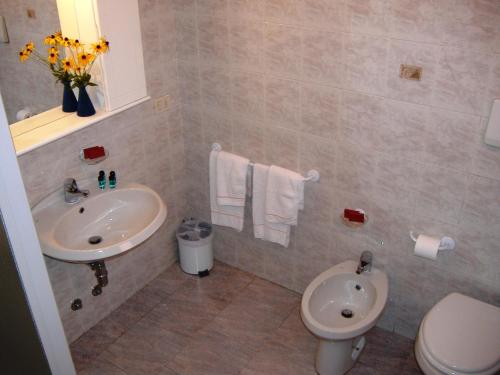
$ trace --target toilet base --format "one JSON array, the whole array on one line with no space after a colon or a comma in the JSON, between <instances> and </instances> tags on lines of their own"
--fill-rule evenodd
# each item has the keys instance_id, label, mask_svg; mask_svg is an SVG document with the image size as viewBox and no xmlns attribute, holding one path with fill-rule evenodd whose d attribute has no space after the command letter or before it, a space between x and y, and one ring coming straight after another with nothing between
<instances>
[{"instance_id":1,"label":"toilet base","mask_svg":"<svg viewBox=\"0 0 500 375\"><path fill-rule=\"evenodd\" d=\"M326 340L320 339L316 357L316 371L321 375L342 375L352 368L362 351L365 345L365 336L360 336L352 339L339 341L331 340Z\"/></svg>"}]
</instances>

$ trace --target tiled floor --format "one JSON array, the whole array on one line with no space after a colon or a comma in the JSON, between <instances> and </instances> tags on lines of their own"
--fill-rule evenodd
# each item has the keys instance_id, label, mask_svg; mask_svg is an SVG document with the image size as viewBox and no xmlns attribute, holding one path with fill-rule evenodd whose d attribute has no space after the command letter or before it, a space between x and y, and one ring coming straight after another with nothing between
<instances>
[{"instance_id":1,"label":"tiled floor","mask_svg":"<svg viewBox=\"0 0 500 375\"><path fill-rule=\"evenodd\" d=\"M185 375L229 375L233 374L250 375L265 374L282 375L314 375L314 357L317 341L302 324L299 313L300 295L247 273L217 262L210 276L201 279L184 274L176 263L70 346L79 374L120 375L150 374ZM348 375L400 375L421 374L413 356L413 341L376 328L367 335L367 345L357 364Z\"/></svg>"}]
</instances>

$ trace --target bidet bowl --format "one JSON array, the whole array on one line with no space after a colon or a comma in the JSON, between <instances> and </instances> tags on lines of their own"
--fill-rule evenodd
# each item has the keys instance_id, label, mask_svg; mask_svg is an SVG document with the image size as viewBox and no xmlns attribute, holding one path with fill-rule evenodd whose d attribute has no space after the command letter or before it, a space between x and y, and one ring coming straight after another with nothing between
<instances>
[{"instance_id":1,"label":"bidet bowl","mask_svg":"<svg viewBox=\"0 0 500 375\"><path fill-rule=\"evenodd\" d=\"M303 294L301 306L301 314L304 323L310 331L321 339L332 340L347 340L362 335L374 326L384 309L388 296L388 279L384 272L374 268L369 272L365 272L356 275L357 262L351 261L346 261L335 266L318 275L309 285Z\"/></svg>"},{"instance_id":2,"label":"bidet bowl","mask_svg":"<svg viewBox=\"0 0 500 375\"><path fill-rule=\"evenodd\" d=\"M101 191L96 187L97 181L87 187L83 182L81 187L90 190L89 198L81 198L80 203L70 204L64 202L64 195L61 189L49 195L33 208L32 212L43 253L48 256L65 261L89 263L120 254L131 249L149 238L165 221L167 214L167 209L160 196L147 186L133 183L122 183L118 188Z\"/></svg>"}]
</instances>

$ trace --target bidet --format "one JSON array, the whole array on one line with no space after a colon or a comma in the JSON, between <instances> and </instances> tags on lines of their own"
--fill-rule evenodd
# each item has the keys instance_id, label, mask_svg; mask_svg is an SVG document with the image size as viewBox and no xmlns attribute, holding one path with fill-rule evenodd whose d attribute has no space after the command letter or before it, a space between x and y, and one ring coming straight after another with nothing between
<instances>
[{"instance_id":1,"label":"bidet","mask_svg":"<svg viewBox=\"0 0 500 375\"><path fill-rule=\"evenodd\" d=\"M335 266L320 274L309 285L302 296L301 311L302 319L307 328L320 339L316 357L316 370L321 375L341 375L346 373L354 364L362 352L366 341L363 335L375 325L383 311L388 297L388 279L384 272L373 267L369 271L367 267L358 274L358 263L353 261L346 261Z\"/></svg>"}]
</instances>

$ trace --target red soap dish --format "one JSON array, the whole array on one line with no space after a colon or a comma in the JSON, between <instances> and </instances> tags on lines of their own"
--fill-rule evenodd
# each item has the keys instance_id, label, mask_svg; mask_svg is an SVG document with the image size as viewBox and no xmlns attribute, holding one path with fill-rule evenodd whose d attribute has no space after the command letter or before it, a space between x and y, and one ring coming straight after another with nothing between
<instances>
[{"instance_id":1,"label":"red soap dish","mask_svg":"<svg viewBox=\"0 0 500 375\"><path fill-rule=\"evenodd\" d=\"M348 218L344 216L344 211L340 216L341 218L343 223L347 226L354 228L357 228L367 223L368 219L368 216L364 210L358 208L353 210L356 211L363 215L364 219L364 222L352 221Z\"/></svg>"}]
</instances>

